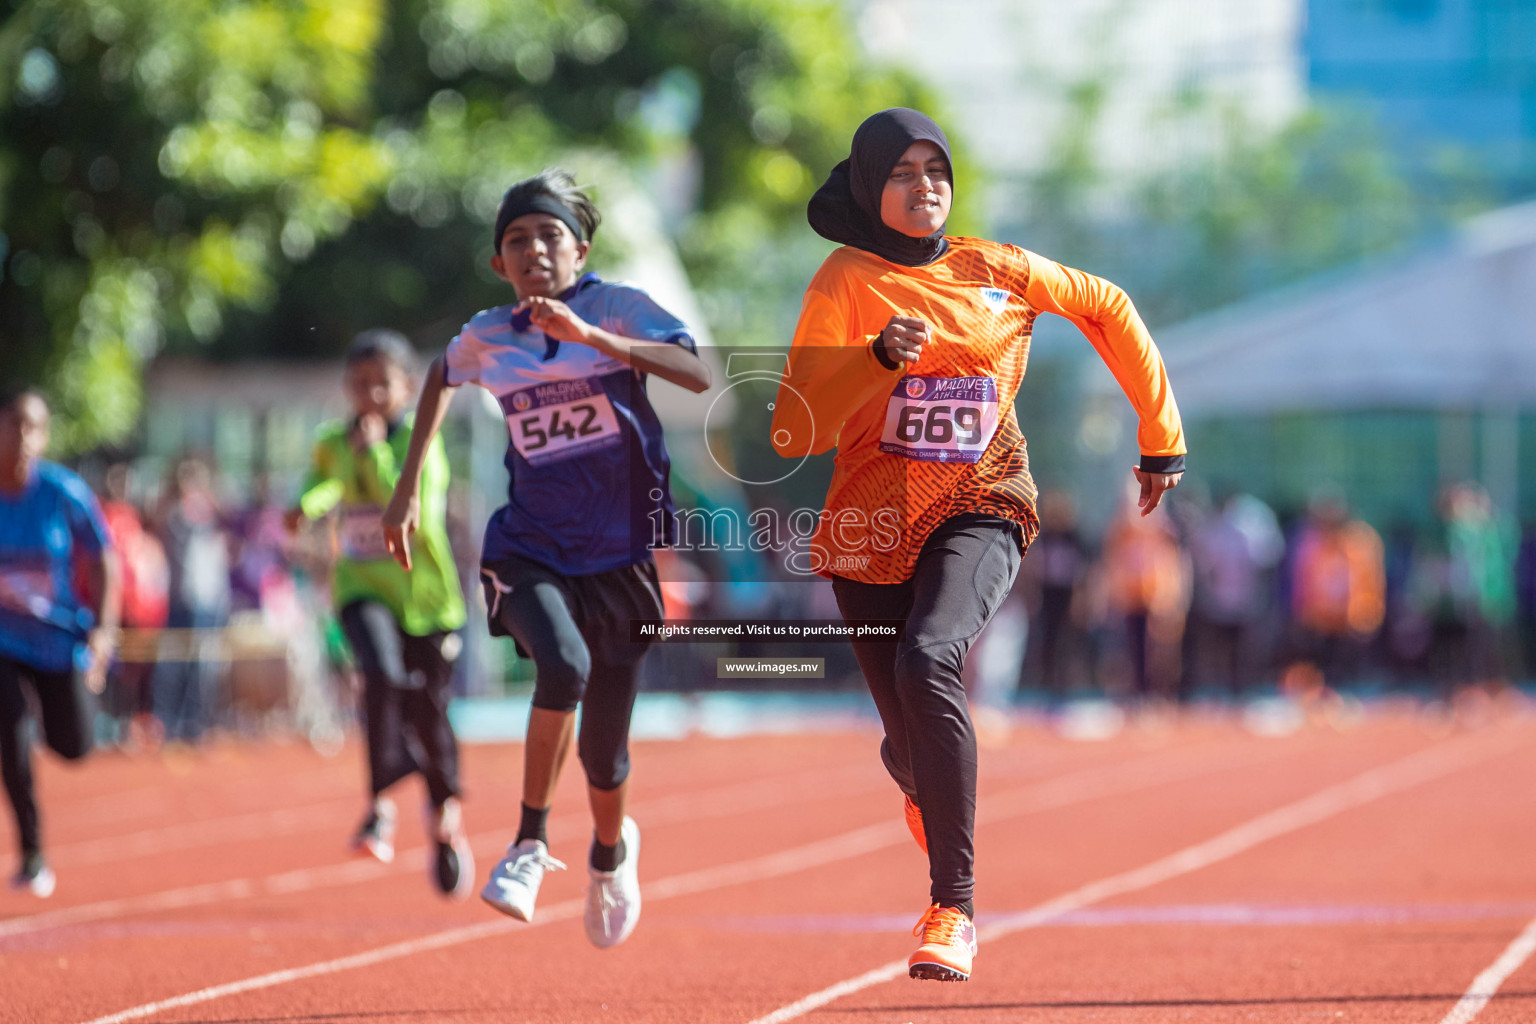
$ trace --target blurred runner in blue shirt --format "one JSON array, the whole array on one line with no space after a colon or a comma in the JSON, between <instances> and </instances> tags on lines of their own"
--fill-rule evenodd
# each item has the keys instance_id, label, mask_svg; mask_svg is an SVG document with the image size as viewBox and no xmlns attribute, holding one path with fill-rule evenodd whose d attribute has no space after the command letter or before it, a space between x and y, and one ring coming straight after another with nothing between
<instances>
[{"instance_id":1,"label":"blurred runner in blue shirt","mask_svg":"<svg viewBox=\"0 0 1536 1024\"><path fill-rule=\"evenodd\" d=\"M31 773L31 713L26 690L34 694L46 743L60 755L71 760L83 757L92 748L94 694L101 692L116 638L120 597L118 568L100 506L88 486L72 471L42 459L49 435L49 410L40 393L27 389L0 393L0 768L17 823L22 864L11 885L46 898L56 882L42 855L39 819Z\"/></svg>"}]
</instances>

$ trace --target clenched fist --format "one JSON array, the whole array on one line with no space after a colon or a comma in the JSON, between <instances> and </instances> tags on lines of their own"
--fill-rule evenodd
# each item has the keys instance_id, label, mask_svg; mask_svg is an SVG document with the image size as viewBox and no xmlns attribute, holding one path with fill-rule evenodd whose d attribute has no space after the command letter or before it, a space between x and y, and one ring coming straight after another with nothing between
<instances>
[{"instance_id":1,"label":"clenched fist","mask_svg":"<svg viewBox=\"0 0 1536 1024\"><path fill-rule=\"evenodd\" d=\"M931 340L930 326L920 318L893 316L883 330L877 343L882 346L888 358L896 362L914 363L919 360L924 345Z\"/></svg>"}]
</instances>

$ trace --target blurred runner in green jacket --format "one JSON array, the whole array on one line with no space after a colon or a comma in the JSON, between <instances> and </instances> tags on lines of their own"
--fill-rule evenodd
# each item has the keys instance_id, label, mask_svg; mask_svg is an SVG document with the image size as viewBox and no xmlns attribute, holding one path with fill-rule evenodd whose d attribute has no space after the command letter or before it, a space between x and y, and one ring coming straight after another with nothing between
<instances>
[{"instance_id":1,"label":"blurred runner in green jacket","mask_svg":"<svg viewBox=\"0 0 1536 1024\"><path fill-rule=\"evenodd\" d=\"M396 483L411 435L411 418L406 412L413 390L414 353L405 338L394 331L372 330L357 336L347 354L345 386L354 411L350 420L321 426L300 498L287 517L291 530L303 519L335 518L339 548L332 586L335 605L362 674L371 802L352 847L386 862L393 860L396 810L384 790L414 772L423 775L431 801L429 831L437 849L431 864L434 881L445 895L465 899L474 883L474 868L462 821L456 742L447 714L453 663L460 651L465 606L445 527L449 465L440 437L428 453L423 473L420 557L411 573L401 569L384 547L380 518Z\"/></svg>"}]
</instances>

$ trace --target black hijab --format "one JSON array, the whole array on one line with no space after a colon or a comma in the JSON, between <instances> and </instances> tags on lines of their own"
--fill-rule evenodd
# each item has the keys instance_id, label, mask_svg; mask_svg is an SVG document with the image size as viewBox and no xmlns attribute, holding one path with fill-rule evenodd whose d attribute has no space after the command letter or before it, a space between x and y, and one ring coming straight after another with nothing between
<instances>
[{"instance_id":1,"label":"black hijab","mask_svg":"<svg viewBox=\"0 0 1536 1024\"><path fill-rule=\"evenodd\" d=\"M952 171L953 163L947 138L941 128L923 113L907 108L891 108L868 117L854 133L850 158L839 163L809 202L808 219L816 233L829 240L868 251L894 263L916 267L934 262L948 250L942 227L931 235L914 238L885 225L880 216L880 199L887 180L898 160L915 141L927 140L938 146Z\"/></svg>"}]
</instances>

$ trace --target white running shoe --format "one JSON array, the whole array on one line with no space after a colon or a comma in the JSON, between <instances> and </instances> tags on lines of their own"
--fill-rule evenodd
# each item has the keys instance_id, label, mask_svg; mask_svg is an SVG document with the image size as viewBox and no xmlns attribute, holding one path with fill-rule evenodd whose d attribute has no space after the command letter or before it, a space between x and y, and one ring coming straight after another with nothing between
<instances>
[{"instance_id":1,"label":"white running shoe","mask_svg":"<svg viewBox=\"0 0 1536 1024\"><path fill-rule=\"evenodd\" d=\"M39 898L48 898L54 893L56 885L56 877L39 852L25 856L21 868L11 881L11 889L19 891L26 891Z\"/></svg>"},{"instance_id":2,"label":"white running shoe","mask_svg":"<svg viewBox=\"0 0 1536 1024\"><path fill-rule=\"evenodd\" d=\"M604 872L589 868L590 883L587 893L584 922L588 939L599 948L610 948L624 942L634 930L641 914L641 895L638 879L638 858L641 843L638 827L634 820L626 816L621 827L621 840L625 847L625 858L613 872Z\"/></svg>"},{"instance_id":3,"label":"white running shoe","mask_svg":"<svg viewBox=\"0 0 1536 1024\"><path fill-rule=\"evenodd\" d=\"M532 920L537 896L546 870L562 870L566 867L564 863L550 856L544 842L534 839L526 839L509 847L505 857L496 865L481 892L481 898L494 908L512 917L526 922Z\"/></svg>"},{"instance_id":4,"label":"white running shoe","mask_svg":"<svg viewBox=\"0 0 1536 1024\"><path fill-rule=\"evenodd\" d=\"M370 855L384 864L392 863L395 851L394 840L396 829L396 809L392 800L387 797L379 796L371 803L369 809L350 842L350 847L354 852Z\"/></svg>"},{"instance_id":5,"label":"white running shoe","mask_svg":"<svg viewBox=\"0 0 1536 1024\"><path fill-rule=\"evenodd\" d=\"M434 884L442 894L457 901L463 901L471 895L475 874L475 863L463 824L461 806L457 798L449 798L439 809L428 803L428 834L434 845L435 854L431 859L429 869Z\"/></svg>"}]
</instances>

